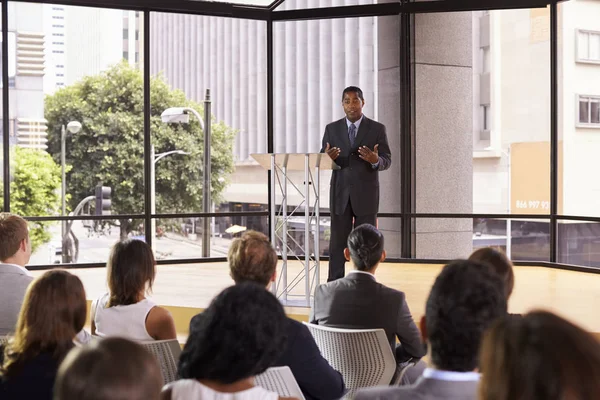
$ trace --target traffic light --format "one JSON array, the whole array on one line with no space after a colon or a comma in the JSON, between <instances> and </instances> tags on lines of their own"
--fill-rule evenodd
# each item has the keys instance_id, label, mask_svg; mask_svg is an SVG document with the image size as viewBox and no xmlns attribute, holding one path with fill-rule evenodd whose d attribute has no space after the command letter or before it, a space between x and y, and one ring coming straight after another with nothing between
<instances>
[{"instance_id":1,"label":"traffic light","mask_svg":"<svg viewBox=\"0 0 600 400\"><path fill-rule=\"evenodd\" d=\"M96 186L95 191L96 202L95 205L95 215L111 215L111 191L112 191L110 187L102 186Z\"/></svg>"}]
</instances>

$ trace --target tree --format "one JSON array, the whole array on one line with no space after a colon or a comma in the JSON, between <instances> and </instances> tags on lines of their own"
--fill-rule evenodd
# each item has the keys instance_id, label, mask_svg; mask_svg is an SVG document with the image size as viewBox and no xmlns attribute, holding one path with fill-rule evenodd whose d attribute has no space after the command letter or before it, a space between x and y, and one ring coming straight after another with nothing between
<instances>
[{"instance_id":1,"label":"tree","mask_svg":"<svg viewBox=\"0 0 600 400\"><path fill-rule=\"evenodd\" d=\"M78 133L67 137L66 162L73 166L67 176L67 191L71 196L70 207L74 208L81 199L94 193L94 188L99 184L112 187L112 214L138 214L144 212L144 177L143 139L144 117L143 72L123 62L98 75L85 77L80 81L47 97L45 103L45 116L48 122L48 150L57 161L60 157L60 143L61 127L74 119L82 123L82 130ZM156 169L156 210L161 213L197 212L201 210L202 199L203 137L199 123L192 117L189 124L168 125L162 122L160 115L166 108L186 106L194 108L202 114L202 106L187 99L182 91L171 89L162 76L151 77L150 89L151 113L151 134L156 153L180 149L187 151L189 155L174 155L161 160ZM235 131L221 122L217 123L213 117L211 141L211 195L217 202L233 169L232 148ZM143 221L119 218L120 238L124 238Z\"/></svg>"},{"instance_id":2,"label":"tree","mask_svg":"<svg viewBox=\"0 0 600 400\"><path fill-rule=\"evenodd\" d=\"M23 216L42 216L55 215L59 212L61 204L60 194L61 178L61 169L47 152L41 150L22 148L14 145L11 149L11 170L13 177L10 185L11 201L11 212ZM31 227L29 233L33 251L42 244L48 242L51 238L48 228L52 222L39 221L30 223Z\"/></svg>"}]
</instances>

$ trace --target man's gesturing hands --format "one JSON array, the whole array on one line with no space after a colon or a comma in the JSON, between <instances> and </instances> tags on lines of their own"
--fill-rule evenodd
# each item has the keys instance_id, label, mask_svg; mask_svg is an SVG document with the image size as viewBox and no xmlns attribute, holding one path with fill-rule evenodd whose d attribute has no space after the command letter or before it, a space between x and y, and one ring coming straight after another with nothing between
<instances>
[{"instance_id":1,"label":"man's gesturing hands","mask_svg":"<svg viewBox=\"0 0 600 400\"><path fill-rule=\"evenodd\" d=\"M340 153L340 148L335 147L331 148L329 143L327 143L325 150L325 152L329 155L332 160L336 160Z\"/></svg>"},{"instance_id":2,"label":"man's gesturing hands","mask_svg":"<svg viewBox=\"0 0 600 400\"><path fill-rule=\"evenodd\" d=\"M377 163L379 159L378 154L378 145L377 143L374 147L373 151L372 151L366 146L362 146L358 148L359 156L360 158L372 164L376 164Z\"/></svg>"}]
</instances>

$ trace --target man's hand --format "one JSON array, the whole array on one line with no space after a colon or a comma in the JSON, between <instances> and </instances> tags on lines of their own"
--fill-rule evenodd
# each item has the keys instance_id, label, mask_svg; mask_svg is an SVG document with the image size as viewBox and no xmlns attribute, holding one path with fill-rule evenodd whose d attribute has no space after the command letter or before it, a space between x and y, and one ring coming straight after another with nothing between
<instances>
[{"instance_id":1,"label":"man's hand","mask_svg":"<svg viewBox=\"0 0 600 400\"><path fill-rule=\"evenodd\" d=\"M358 149L359 155L360 158L372 164L376 164L377 163L379 159L378 154L378 145L377 143L374 147L373 151L372 151L366 146L362 146Z\"/></svg>"},{"instance_id":2,"label":"man's hand","mask_svg":"<svg viewBox=\"0 0 600 400\"><path fill-rule=\"evenodd\" d=\"M325 152L329 155L332 160L336 160L340 153L340 148L335 147L331 148L329 143L327 143L325 150Z\"/></svg>"}]
</instances>

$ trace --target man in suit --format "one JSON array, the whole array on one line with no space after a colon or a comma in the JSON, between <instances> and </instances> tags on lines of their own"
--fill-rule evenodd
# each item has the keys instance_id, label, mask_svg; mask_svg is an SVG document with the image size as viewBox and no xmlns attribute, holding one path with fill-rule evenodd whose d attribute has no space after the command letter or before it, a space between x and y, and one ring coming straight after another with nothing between
<instances>
[{"instance_id":1,"label":"man in suit","mask_svg":"<svg viewBox=\"0 0 600 400\"><path fill-rule=\"evenodd\" d=\"M343 278L318 286L315 292L311 318L311 323L341 328L356 329L384 329L398 363L402 363L412 358L419 358L425 355L426 349L421 340L421 335L412 317L403 292L384 286L376 281L375 274L380 262L385 261L384 237L373 225L364 224L354 229L347 238L348 247L344 249L345 256L355 269ZM400 345L396 346L396 336L400 341Z\"/></svg>"},{"instance_id":2,"label":"man in suit","mask_svg":"<svg viewBox=\"0 0 600 400\"><path fill-rule=\"evenodd\" d=\"M29 239L27 222L19 216L7 213L0 213L0 220L0 337L14 333L18 317L26 290L33 279L32 275L24 267L29 261L31 254L31 244Z\"/></svg>"},{"instance_id":3,"label":"man in suit","mask_svg":"<svg viewBox=\"0 0 600 400\"><path fill-rule=\"evenodd\" d=\"M391 164L391 156L385 126L364 116L362 110L365 103L362 91L359 87L350 86L343 90L342 103L346 117L326 125L321 152L326 152L341 169L332 172L330 188L331 231L329 253L330 259L328 281L342 278L345 273L345 259L343 254L347 238L353 227L368 223L375 226L379 203L379 182L378 173L389 168Z\"/></svg>"},{"instance_id":4,"label":"man in suit","mask_svg":"<svg viewBox=\"0 0 600 400\"><path fill-rule=\"evenodd\" d=\"M374 388L361 390L356 396L356 400L402 400L406 399L451 400L476 400L479 375L476 371L478 350L484 332L494 320L505 315L507 308L503 282L493 270L491 266L470 261L456 261L445 266L433 285L426 306L426 314L421 321L421 332L428 343L432 366L428 368L414 385L399 387Z\"/></svg>"},{"instance_id":5,"label":"man in suit","mask_svg":"<svg viewBox=\"0 0 600 400\"><path fill-rule=\"evenodd\" d=\"M331 400L341 398L345 393L345 386L341 374L330 366L328 362L322 356L308 328L298 321L287 318L287 341L279 360L275 366L289 366L304 395L307 400ZM275 281L276 273L277 255L268 239L264 234L254 231L247 231L240 238L236 238L232 243L228 255L228 259L230 270L230 275L236 283L247 282L254 282L267 288ZM203 318L201 313L193 317L191 324L196 323L198 318Z\"/></svg>"}]
</instances>

